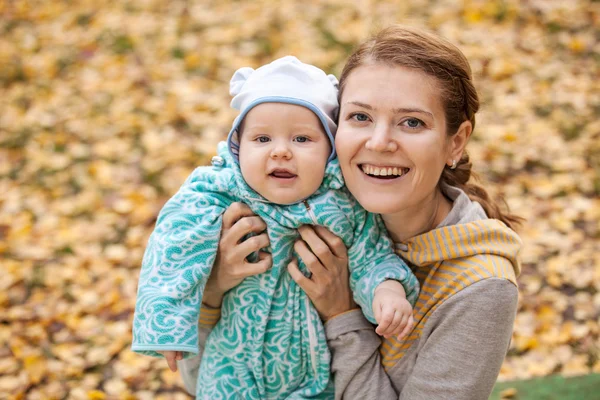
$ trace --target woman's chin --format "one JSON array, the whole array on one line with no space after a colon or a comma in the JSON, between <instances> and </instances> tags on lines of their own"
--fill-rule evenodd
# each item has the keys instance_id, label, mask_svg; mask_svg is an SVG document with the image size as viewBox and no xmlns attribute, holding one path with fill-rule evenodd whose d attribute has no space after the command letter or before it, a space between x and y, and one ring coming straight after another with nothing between
<instances>
[{"instance_id":1,"label":"woman's chin","mask_svg":"<svg viewBox=\"0 0 600 400\"><path fill-rule=\"evenodd\" d=\"M397 196L392 199L386 199L385 196L379 196L375 193L367 196L362 196L356 197L360 205L366 210L371 213L382 214L391 214L396 213L402 209L402 206L399 202Z\"/></svg>"}]
</instances>

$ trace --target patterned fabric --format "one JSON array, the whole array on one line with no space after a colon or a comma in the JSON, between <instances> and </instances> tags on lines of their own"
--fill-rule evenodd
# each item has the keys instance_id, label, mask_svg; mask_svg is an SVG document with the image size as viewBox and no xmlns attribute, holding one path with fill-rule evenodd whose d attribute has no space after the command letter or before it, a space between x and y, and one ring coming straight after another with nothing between
<instances>
[{"instance_id":1,"label":"patterned fabric","mask_svg":"<svg viewBox=\"0 0 600 400\"><path fill-rule=\"evenodd\" d=\"M411 264L420 283L421 291L413 311L415 326L410 334L400 341L392 337L383 340L380 350L383 366L387 370L396 365L410 347L419 340L422 331L430 315L448 299L468 286L488 278L504 278L516 285L516 277L520 272L520 265L517 257L522 244L518 235L499 220L485 219L467 223L442 227L412 238L406 243L397 245L399 255Z\"/></svg>"},{"instance_id":2,"label":"patterned fabric","mask_svg":"<svg viewBox=\"0 0 600 400\"><path fill-rule=\"evenodd\" d=\"M287 265L294 255L293 244L298 237L297 228L304 224L325 226L343 240L348 249L351 286L356 300L369 320L375 322L371 306L375 287L385 279L396 279L404 285L408 299L413 305L418 295L418 282L404 262L395 255L381 219L365 212L344 188L337 160L329 161L322 185L316 193L304 202L282 206L269 203L244 183L238 166L232 159L224 142L218 146L219 155L226 161L223 167L201 167L196 169L161 211L147 247L141 271L133 327L133 351L158 357L161 350L177 350L195 354L198 350L198 320L203 291L214 261L220 235L223 213L232 202L243 201L267 223L273 266L266 273L247 278L238 286L227 293L223 301L220 319L207 340L198 378L196 398L207 399L278 399L333 398L333 383L330 377L330 356L320 318L308 298L287 273ZM299 261L301 271L306 272L306 266Z\"/></svg>"}]
</instances>

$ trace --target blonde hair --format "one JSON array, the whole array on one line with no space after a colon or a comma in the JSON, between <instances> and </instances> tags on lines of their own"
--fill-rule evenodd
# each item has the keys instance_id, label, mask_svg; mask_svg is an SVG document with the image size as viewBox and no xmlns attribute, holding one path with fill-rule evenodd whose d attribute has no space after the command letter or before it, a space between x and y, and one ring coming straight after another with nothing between
<instances>
[{"instance_id":1,"label":"blonde hair","mask_svg":"<svg viewBox=\"0 0 600 400\"><path fill-rule=\"evenodd\" d=\"M386 28L359 46L349 58L343 69L340 79L339 97L342 97L346 81L351 72L362 65L373 63L382 63L393 66L400 66L421 71L437 80L446 120L446 131L449 136L456 134L461 124L468 119L475 129L475 115L479 108L479 98L472 79L472 73L468 60L458 48L448 41L441 37L423 30L396 25ZM471 200L480 202L488 217L499 219L512 229L523 220L519 217L502 209L507 209L504 199L500 201L503 207L491 198L484 188L469 181L473 174L468 152L465 150L455 169L444 168L439 182L463 189Z\"/></svg>"}]
</instances>

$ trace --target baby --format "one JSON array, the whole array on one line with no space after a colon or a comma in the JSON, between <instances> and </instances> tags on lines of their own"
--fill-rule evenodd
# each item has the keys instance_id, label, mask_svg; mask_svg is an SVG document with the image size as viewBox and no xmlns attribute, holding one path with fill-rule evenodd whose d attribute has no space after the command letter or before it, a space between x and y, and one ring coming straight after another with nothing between
<instances>
[{"instance_id":1,"label":"baby","mask_svg":"<svg viewBox=\"0 0 600 400\"><path fill-rule=\"evenodd\" d=\"M228 398L260 399L265 398L333 398L333 385L330 378L330 357L321 320L305 293L290 277L286 267L295 256L293 246L298 237L297 228L306 224L323 226L341 238L348 249L350 282L354 297L368 320L379 325L377 332L382 335L406 335L412 327L412 307L418 295L418 282L405 263L395 255L380 218L363 210L344 188L341 172L335 154L334 140L338 90L336 78L289 55L257 69L243 68L236 72L231 81L232 107L240 110L226 143L220 143L212 167L198 167L162 209L144 255L133 326L133 351L155 356L164 354L173 370L174 359L198 353L198 318L204 288L214 262L219 242L223 212L234 202L243 201L266 222L273 264L266 273L249 277L224 296L221 318L206 340L197 383L196 397L203 399ZM300 271L310 274L305 265L299 260Z\"/></svg>"}]
</instances>

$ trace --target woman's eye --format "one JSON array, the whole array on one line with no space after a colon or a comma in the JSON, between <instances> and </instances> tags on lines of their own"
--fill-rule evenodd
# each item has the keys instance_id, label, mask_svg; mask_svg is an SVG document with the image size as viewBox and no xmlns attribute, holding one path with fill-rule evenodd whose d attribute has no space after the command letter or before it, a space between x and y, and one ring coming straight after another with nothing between
<instances>
[{"instance_id":1,"label":"woman's eye","mask_svg":"<svg viewBox=\"0 0 600 400\"><path fill-rule=\"evenodd\" d=\"M352 115L352 118L359 122L364 122L368 121L368 117L366 114L360 113L356 113Z\"/></svg>"},{"instance_id":2,"label":"woman's eye","mask_svg":"<svg viewBox=\"0 0 600 400\"><path fill-rule=\"evenodd\" d=\"M264 143L269 142L269 138L266 136L259 136L256 140L260 143Z\"/></svg>"},{"instance_id":3,"label":"woman's eye","mask_svg":"<svg viewBox=\"0 0 600 400\"><path fill-rule=\"evenodd\" d=\"M308 142L309 139L307 137L303 136L300 136L295 138L295 141L300 143L304 143Z\"/></svg>"},{"instance_id":4,"label":"woman's eye","mask_svg":"<svg viewBox=\"0 0 600 400\"><path fill-rule=\"evenodd\" d=\"M423 122L418 119L414 118L410 118L406 120L405 119L404 123L408 128L415 129L422 127L424 125Z\"/></svg>"}]
</instances>

